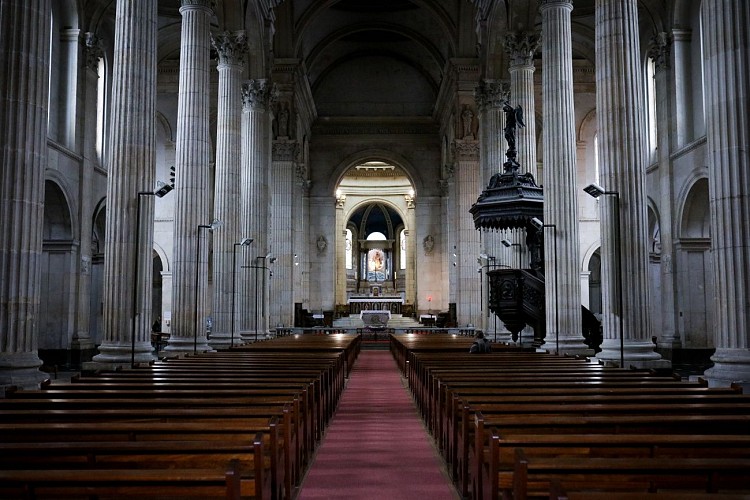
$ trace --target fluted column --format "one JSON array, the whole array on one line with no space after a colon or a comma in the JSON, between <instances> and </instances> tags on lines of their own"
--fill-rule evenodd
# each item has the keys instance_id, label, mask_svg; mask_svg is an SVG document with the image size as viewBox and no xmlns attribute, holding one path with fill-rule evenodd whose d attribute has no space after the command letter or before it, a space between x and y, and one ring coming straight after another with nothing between
<instances>
[{"instance_id":1,"label":"fluted column","mask_svg":"<svg viewBox=\"0 0 750 500\"><path fill-rule=\"evenodd\" d=\"M517 159L521 166L520 172L530 172L536 178L538 177L537 166L534 85L534 55L541 43L540 35L524 32L508 34L505 39L505 47L510 59L509 72L511 77L510 84L510 94L513 106L522 106L525 127L520 127L516 129Z\"/></svg>"},{"instance_id":2,"label":"fluted column","mask_svg":"<svg viewBox=\"0 0 750 500\"><path fill-rule=\"evenodd\" d=\"M750 218L750 154L747 149L750 142L750 95L747 90L750 86L750 49L747 36L747 27L750 23L750 3L743 1L702 0L701 7L705 67L704 78L712 240L713 274L716 278L715 353L712 357L715 366L704 373L711 386L720 386L735 382L741 383L746 389L750 387L750 232L748 225Z\"/></svg>"},{"instance_id":3,"label":"fluted column","mask_svg":"<svg viewBox=\"0 0 750 500\"><path fill-rule=\"evenodd\" d=\"M477 327L481 316L481 309L480 292L481 288L480 277L476 271L477 267L477 258L480 253L480 233L475 229L472 218L466 215L483 187L479 177L479 142L474 140L456 140L454 145L455 151L454 156L456 163L454 175L455 189L456 233L456 269L457 293L455 299L459 326L465 326L471 324Z\"/></svg>"},{"instance_id":4,"label":"fluted column","mask_svg":"<svg viewBox=\"0 0 750 500\"><path fill-rule=\"evenodd\" d=\"M79 188L80 254L77 272L77 296L75 330L71 347L75 351L86 351L94 348L94 344L90 336L90 301L92 256L91 239L93 220L93 198L90 194L93 188L94 167L100 163L97 157L96 145L97 139L96 120L84 120L82 125L83 159L81 163ZM84 59L82 81L84 99L81 108L85 117L96 116L98 105L98 79L105 75L98 75L99 63L104 54L98 38L94 33L88 32L84 34Z\"/></svg>"},{"instance_id":5,"label":"fluted column","mask_svg":"<svg viewBox=\"0 0 750 500\"><path fill-rule=\"evenodd\" d=\"M248 249L234 245L248 236L240 231L240 207L237 201L240 197L241 133L242 102L241 98L242 72L248 48L245 32L224 32L211 40L219 56L218 68L219 72L214 206L214 217L223 222L222 230L214 232L213 243L213 325L210 343L212 347L223 348L232 344L232 325L237 332L238 323L235 319L239 308L231 306L236 297L236 278L241 274L240 267ZM231 317L234 311L235 317L234 324ZM239 335L235 335L235 342L239 341Z\"/></svg>"},{"instance_id":6,"label":"fluted column","mask_svg":"<svg viewBox=\"0 0 750 500\"><path fill-rule=\"evenodd\" d=\"M242 336L244 340L254 340L264 335L263 302L265 298L264 283L268 282L267 257L269 253L268 241L269 219L268 196L269 137L270 119L269 113L272 85L264 79L246 81L242 87L243 112L242 121L241 211L242 232L255 239L246 265L253 267L244 268L242 284L247 305L243 319Z\"/></svg>"},{"instance_id":7,"label":"fluted column","mask_svg":"<svg viewBox=\"0 0 750 500\"><path fill-rule=\"evenodd\" d=\"M571 25L571 11L573 7L571 0L541 0L542 26L542 83L544 123L543 135L544 193L544 223L555 227L544 227L546 335L546 347L554 351L559 339L559 353L579 353L590 352L583 342L581 315L580 271L576 169L576 148L574 120Z\"/></svg>"},{"instance_id":8,"label":"fluted column","mask_svg":"<svg viewBox=\"0 0 750 500\"><path fill-rule=\"evenodd\" d=\"M0 171L0 220L3 229L0 233L0 352L0 386L12 384L32 388L46 377L38 369L42 363L38 356L38 323L39 313L44 191L44 171L47 161L47 129L49 46L51 9L49 0L17 0L0 2L0 69L3 75L0 94L0 136L2 167Z\"/></svg>"},{"instance_id":9,"label":"fluted column","mask_svg":"<svg viewBox=\"0 0 750 500\"><path fill-rule=\"evenodd\" d=\"M676 209L675 205L674 170L670 154L673 149L673 138L670 130L674 108L671 104L670 79L671 69L670 59L672 39L667 33L659 33L650 42L649 57L654 61L655 73L657 145L659 186L661 207L659 224L661 248L660 263L660 290L661 300L657 302L660 307L660 314L655 318L651 318L653 324L657 329L654 333L658 335L658 345L661 349L670 350L682 346L677 326L677 312L674 265L674 253L673 214Z\"/></svg>"},{"instance_id":10,"label":"fluted column","mask_svg":"<svg viewBox=\"0 0 750 500\"><path fill-rule=\"evenodd\" d=\"M475 90L474 96L479 112L479 121L480 153L479 157L480 181L482 188L488 184L492 176L503 171L503 164L505 160L504 152L505 148L502 139L504 124L503 104L510 98L510 88L507 83L491 80L483 80ZM480 275L481 279L482 315L480 328L487 331L490 323L494 326L495 322L486 314L489 296L488 281L485 275L494 259L484 259L480 264L482 268ZM504 237L504 232L486 231L481 234L481 253L493 257L498 258L503 249L500 242ZM509 340L508 337L501 340Z\"/></svg>"},{"instance_id":11,"label":"fluted column","mask_svg":"<svg viewBox=\"0 0 750 500\"><path fill-rule=\"evenodd\" d=\"M293 256L294 226L289 222L293 220L295 200L292 195L294 191L295 164L299 151L298 142L286 139L282 136L273 142L272 159L272 169L270 181L271 203L270 245L277 260L271 267L274 275L270 279L269 324L272 328L279 324L287 326L293 325L293 274L294 260Z\"/></svg>"},{"instance_id":12,"label":"fluted column","mask_svg":"<svg viewBox=\"0 0 750 500\"><path fill-rule=\"evenodd\" d=\"M619 193L619 197L605 195L601 200L603 317L604 339L601 352L597 356L600 360L620 362L620 336L623 335L625 365L645 366L661 357L653 351L648 313L649 309L646 196L645 188L646 142L647 132L643 102L643 85L638 36L637 0L597 0L596 5L596 71L598 138L602 182L606 190ZM617 242L617 227L621 235ZM619 254L623 262L616 261Z\"/></svg>"},{"instance_id":13,"label":"fluted column","mask_svg":"<svg viewBox=\"0 0 750 500\"><path fill-rule=\"evenodd\" d=\"M182 16L175 164L176 178L176 193L174 231L173 299L170 343L164 350L173 353L209 350L206 335L208 280L209 229L198 227L212 222L210 211L209 163L210 159L209 129L210 24L212 14L212 0L181 0L180 12Z\"/></svg>"},{"instance_id":14,"label":"fluted column","mask_svg":"<svg viewBox=\"0 0 750 500\"><path fill-rule=\"evenodd\" d=\"M107 216L104 273L104 340L92 361L107 364L125 364L131 362L131 353L136 362L152 360L150 337L152 271L153 197L145 196L139 201L139 192L151 191L154 185L155 167L155 125L157 9L154 4L137 2L118 2L116 16L110 136L107 187ZM134 256L138 259L139 274L135 277ZM137 304L133 305L133 286L138 292ZM141 224L138 228L136 222L139 208ZM131 344L134 340L134 352Z\"/></svg>"}]
</instances>

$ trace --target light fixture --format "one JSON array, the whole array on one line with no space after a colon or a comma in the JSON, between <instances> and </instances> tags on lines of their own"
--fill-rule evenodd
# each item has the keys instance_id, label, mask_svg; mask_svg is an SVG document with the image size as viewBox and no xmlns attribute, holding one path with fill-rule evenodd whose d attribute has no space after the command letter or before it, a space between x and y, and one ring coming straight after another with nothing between
<instances>
[{"instance_id":1,"label":"light fixture","mask_svg":"<svg viewBox=\"0 0 750 500\"><path fill-rule=\"evenodd\" d=\"M531 225L538 231L543 231L544 228L552 228L554 236L553 241L553 248L555 267L554 271L555 283L555 316L556 330L555 334L556 340L556 352L558 356L560 354L559 349L559 295L558 290L559 276L558 271L559 267L558 263L556 225L554 224L545 224L538 218L535 217L530 219Z\"/></svg>"},{"instance_id":2,"label":"light fixture","mask_svg":"<svg viewBox=\"0 0 750 500\"><path fill-rule=\"evenodd\" d=\"M620 200L618 191L608 191L597 184L593 183L583 188L585 192L595 198L605 195L614 196L616 201L614 218L615 220L615 253L618 264L619 272L619 316L620 338L620 367L624 369L624 324L623 293L624 289L623 282L623 267L621 251L621 234L620 209Z\"/></svg>"},{"instance_id":3,"label":"light fixture","mask_svg":"<svg viewBox=\"0 0 750 500\"><path fill-rule=\"evenodd\" d=\"M602 187L595 183L591 183L582 189L591 196L597 198L603 195L608 194Z\"/></svg>"},{"instance_id":4,"label":"light fixture","mask_svg":"<svg viewBox=\"0 0 750 500\"><path fill-rule=\"evenodd\" d=\"M157 182L158 189L151 191L141 191L137 193L135 235L135 242L133 254L134 258L133 273L132 311L133 317L132 321L131 344L131 368L135 368L135 348L137 328L138 300L138 292L139 286L138 282L139 270L139 252L140 240L141 196L155 196L162 198L174 188L170 185L162 182Z\"/></svg>"},{"instance_id":5,"label":"light fixture","mask_svg":"<svg viewBox=\"0 0 750 500\"><path fill-rule=\"evenodd\" d=\"M501 242L505 247L511 247L512 245L512 243L507 239L502 239Z\"/></svg>"},{"instance_id":6,"label":"light fixture","mask_svg":"<svg viewBox=\"0 0 750 500\"><path fill-rule=\"evenodd\" d=\"M200 265L200 249L201 245L200 230L203 229L207 229L211 232L219 228L224 224L219 219L213 219L211 223L207 225L205 224L199 224L197 227L196 262L195 289L195 307L194 330L194 354L197 353L197 347L198 329L200 328L199 321L199 293L198 289L199 285Z\"/></svg>"},{"instance_id":7,"label":"light fixture","mask_svg":"<svg viewBox=\"0 0 750 500\"><path fill-rule=\"evenodd\" d=\"M237 247L242 246L249 246L254 240L251 238L244 238L239 242L233 244L233 263L232 286L231 323L231 328L230 347L233 347L235 331L235 313L236 291L236 257Z\"/></svg>"}]
</instances>

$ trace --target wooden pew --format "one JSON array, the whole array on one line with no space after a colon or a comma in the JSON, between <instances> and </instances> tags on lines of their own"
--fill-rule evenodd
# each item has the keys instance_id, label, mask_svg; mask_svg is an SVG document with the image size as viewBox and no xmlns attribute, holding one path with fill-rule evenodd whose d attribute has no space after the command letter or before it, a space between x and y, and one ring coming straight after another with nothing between
<instances>
[{"instance_id":1,"label":"wooden pew","mask_svg":"<svg viewBox=\"0 0 750 500\"><path fill-rule=\"evenodd\" d=\"M741 493L750 493L750 458L686 458L672 457L668 460L650 457L606 458L569 456L528 458L523 448L517 448L515 466L512 473L500 473L500 490L511 491L513 500L525 500L529 498L548 498L551 481L556 481L566 490L576 489L592 491L626 491L644 493L671 490L682 492L710 493L737 490Z\"/></svg>"},{"instance_id":2,"label":"wooden pew","mask_svg":"<svg viewBox=\"0 0 750 500\"><path fill-rule=\"evenodd\" d=\"M60 498L131 498L140 496L146 498L224 498L231 500L250 498L262 500L264 497L253 479L242 479L237 461L232 461L223 469L212 468L206 469L155 468L151 469L98 469L94 472L90 470L66 469L34 470L0 470L0 497L7 499L47 499L56 500Z\"/></svg>"}]
</instances>

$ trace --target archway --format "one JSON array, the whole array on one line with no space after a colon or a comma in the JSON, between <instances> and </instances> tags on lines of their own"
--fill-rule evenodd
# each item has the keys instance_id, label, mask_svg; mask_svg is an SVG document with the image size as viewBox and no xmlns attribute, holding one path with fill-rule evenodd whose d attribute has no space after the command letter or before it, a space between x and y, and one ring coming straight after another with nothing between
<instances>
[{"instance_id":1,"label":"archway","mask_svg":"<svg viewBox=\"0 0 750 500\"><path fill-rule=\"evenodd\" d=\"M336 305L350 313L356 313L363 307L375 305L373 299L377 298L377 307L387 307L393 312L400 313L402 304L413 304L415 299L415 244L409 236L409 230L414 227L414 202L415 194L412 182L401 168L384 161L368 161L352 166L343 174L336 188L337 208L336 257Z\"/></svg>"}]
</instances>

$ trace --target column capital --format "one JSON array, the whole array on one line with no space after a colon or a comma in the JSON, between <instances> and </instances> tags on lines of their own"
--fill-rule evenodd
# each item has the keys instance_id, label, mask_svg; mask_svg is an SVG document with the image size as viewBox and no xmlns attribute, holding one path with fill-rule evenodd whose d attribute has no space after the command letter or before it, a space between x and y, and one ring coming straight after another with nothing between
<instances>
[{"instance_id":1,"label":"column capital","mask_svg":"<svg viewBox=\"0 0 750 500\"><path fill-rule=\"evenodd\" d=\"M690 29L678 28L674 28L672 31L673 42L690 42L692 39L692 30Z\"/></svg>"},{"instance_id":2,"label":"column capital","mask_svg":"<svg viewBox=\"0 0 750 500\"><path fill-rule=\"evenodd\" d=\"M85 67L93 71L98 75L99 63L100 59L104 56L103 50L101 46L101 40L94 32L86 32L84 35L84 42L86 59L85 62Z\"/></svg>"},{"instance_id":3,"label":"column capital","mask_svg":"<svg viewBox=\"0 0 750 500\"><path fill-rule=\"evenodd\" d=\"M245 63L245 58L248 52L249 47L247 38L244 31L231 32L226 31L211 38L211 42L217 52L219 59L218 66L221 67L226 65L241 66Z\"/></svg>"},{"instance_id":4,"label":"column capital","mask_svg":"<svg viewBox=\"0 0 750 500\"><path fill-rule=\"evenodd\" d=\"M274 140L272 146L272 161L284 161L288 162L295 161L299 155L299 145L297 141L281 140Z\"/></svg>"},{"instance_id":5,"label":"column capital","mask_svg":"<svg viewBox=\"0 0 750 500\"><path fill-rule=\"evenodd\" d=\"M481 81L474 91L474 98L479 108L480 112L493 108L502 108L503 104L510 98L510 85L508 82L485 79Z\"/></svg>"},{"instance_id":6,"label":"column capital","mask_svg":"<svg viewBox=\"0 0 750 500\"><path fill-rule=\"evenodd\" d=\"M195 10L200 9L205 10L213 14L215 10L217 4L216 0L180 0L180 7L179 11L182 14L184 10Z\"/></svg>"},{"instance_id":7,"label":"column capital","mask_svg":"<svg viewBox=\"0 0 750 500\"><path fill-rule=\"evenodd\" d=\"M523 31L519 32L511 33L506 34L504 42L506 53L511 57L510 66L533 66L534 54L538 50L541 43L541 36L536 33L531 33Z\"/></svg>"},{"instance_id":8,"label":"column capital","mask_svg":"<svg viewBox=\"0 0 750 500\"><path fill-rule=\"evenodd\" d=\"M648 57L654 61L656 70L660 70L669 68L669 59L671 47L673 39L671 34L664 32L659 32L652 37L649 42Z\"/></svg>"},{"instance_id":9,"label":"column capital","mask_svg":"<svg viewBox=\"0 0 750 500\"><path fill-rule=\"evenodd\" d=\"M553 7L561 7L566 8L572 11L573 7L573 3L572 0L539 0L539 4L540 10L542 10Z\"/></svg>"},{"instance_id":10,"label":"column capital","mask_svg":"<svg viewBox=\"0 0 750 500\"><path fill-rule=\"evenodd\" d=\"M248 111L252 110L261 111L267 111L269 104L274 100L275 87L272 83L265 79L250 79L242 85L242 89L243 111Z\"/></svg>"}]
</instances>

